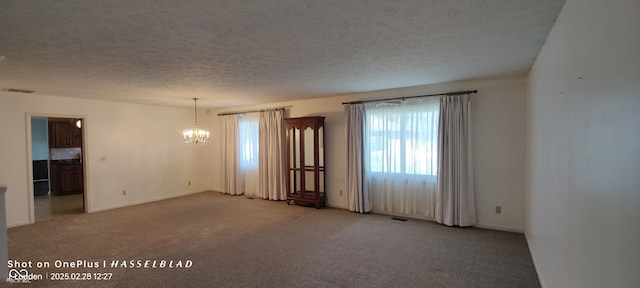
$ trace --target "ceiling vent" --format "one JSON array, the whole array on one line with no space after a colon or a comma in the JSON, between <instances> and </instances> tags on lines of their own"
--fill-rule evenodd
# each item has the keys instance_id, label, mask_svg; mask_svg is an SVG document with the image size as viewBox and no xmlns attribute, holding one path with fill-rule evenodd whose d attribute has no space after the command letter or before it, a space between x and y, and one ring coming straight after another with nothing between
<instances>
[{"instance_id":1,"label":"ceiling vent","mask_svg":"<svg viewBox=\"0 0 640 288\"><path fill-rule=\"evenodd\" d=\"M22 93L32 93L35 91L29 90L20 89L10 88L4 88L3 91L11 92Z\"/></svg>"}]
</instances>

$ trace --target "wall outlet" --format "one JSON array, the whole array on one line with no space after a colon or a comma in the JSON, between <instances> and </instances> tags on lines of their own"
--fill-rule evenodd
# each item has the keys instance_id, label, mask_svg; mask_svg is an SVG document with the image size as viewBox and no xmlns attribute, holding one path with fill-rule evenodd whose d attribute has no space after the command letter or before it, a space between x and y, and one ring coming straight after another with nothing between
<instances>
[{"instance_id":1,"label":"wall outlet","mask_svg":"<svg viewBox=\"0 0 640 288\"><path fill-rule=\"evenodd\" d=\"M495 209L495 213L497 214L501 214L501 206L496 206Z\"/></svg>"},{"instance_id":2,"label":"wall outlet","mask_svg":"<svg viewBox=\"0 0 640 288\"><path fill-rule=\"evenodd\" d=\"M126 196L127 191L126 190L122 190L122 196Z\"/></svg>"},{"instance_id":3,"label":"wall outlet","mask_svg":"<svg viewBox=\"0 0 640 288\"><path fill-rule=\"evenodd\" d=\"M188 184L188 186L191 186L191 181L189 179Z\"/></svg>"},{"instance_id":4,"label":"wall outlet","mask_svg":"<svg viewBox=\"0 0 640 288\"><path fill-rule=\"evenodd\" d=\"M342 196L343 194L343 190L339 190L339 195Z\"/></svg>"}]
</instances>

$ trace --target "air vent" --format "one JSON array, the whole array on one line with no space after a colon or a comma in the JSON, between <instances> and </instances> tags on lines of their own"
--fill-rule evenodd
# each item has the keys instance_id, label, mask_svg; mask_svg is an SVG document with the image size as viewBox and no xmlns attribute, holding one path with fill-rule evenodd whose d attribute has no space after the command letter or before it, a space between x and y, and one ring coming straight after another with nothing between
<instances>
[{"instance_id":1,"label":"air vent","mask_svg":"<svg viewBox=\"0 0 640 288\"><path fill-rule=\"evenodd\" d=\"M22 93L32 93L35 91L29 90L18 89L12 88L4 88L3 91L11 92Z\"/></svg>"},{"instance_id":2,"label":"air vent","mask_svg":"<svg viewBox=\"0 0 640 288\"><path fill-rule=\"evenodd\" d=\"M391 219L399 221L405 221L409 220L407 218L399 217L392 217Z\"/></svg>"}]
</instances>

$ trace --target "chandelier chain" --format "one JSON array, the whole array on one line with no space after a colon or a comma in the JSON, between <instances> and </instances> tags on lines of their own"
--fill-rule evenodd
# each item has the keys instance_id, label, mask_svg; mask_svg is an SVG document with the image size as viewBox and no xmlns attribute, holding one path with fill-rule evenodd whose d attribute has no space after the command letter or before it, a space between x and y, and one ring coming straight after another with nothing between
<instances>
[{"instance_id":1,"label":"chandelier chain","mask_svg":"<svg viewBox=\"0 0 640 288\"><path fill-rule=\"evenodd\" d=\"M198 98L193 98L194 100L194 107L195 123L196 128L197 126L197 102Z\"/></svg>"}]
</instances>

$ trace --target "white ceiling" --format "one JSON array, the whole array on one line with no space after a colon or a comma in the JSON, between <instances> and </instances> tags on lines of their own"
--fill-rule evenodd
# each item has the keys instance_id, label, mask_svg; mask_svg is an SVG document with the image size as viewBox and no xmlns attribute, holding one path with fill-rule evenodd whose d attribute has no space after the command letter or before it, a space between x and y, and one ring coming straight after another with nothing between
<instances>
[{"instance_id":1,"label":"white ceiling","mask_svg":"<svg viewBox=\"0 0 640 288\"><path fill-rule=\"evenodd\" d=\"M42 94L162 105L191 107L193 97L199 97L198 106L211 108L249 105L463 80L527 75L565 0L324 0L150 1L85 1L67 1L1 0L0 5L0 55L6 58L0 62L0 89L9 88L32 90Z\"/></svg>"}]
</instances>

